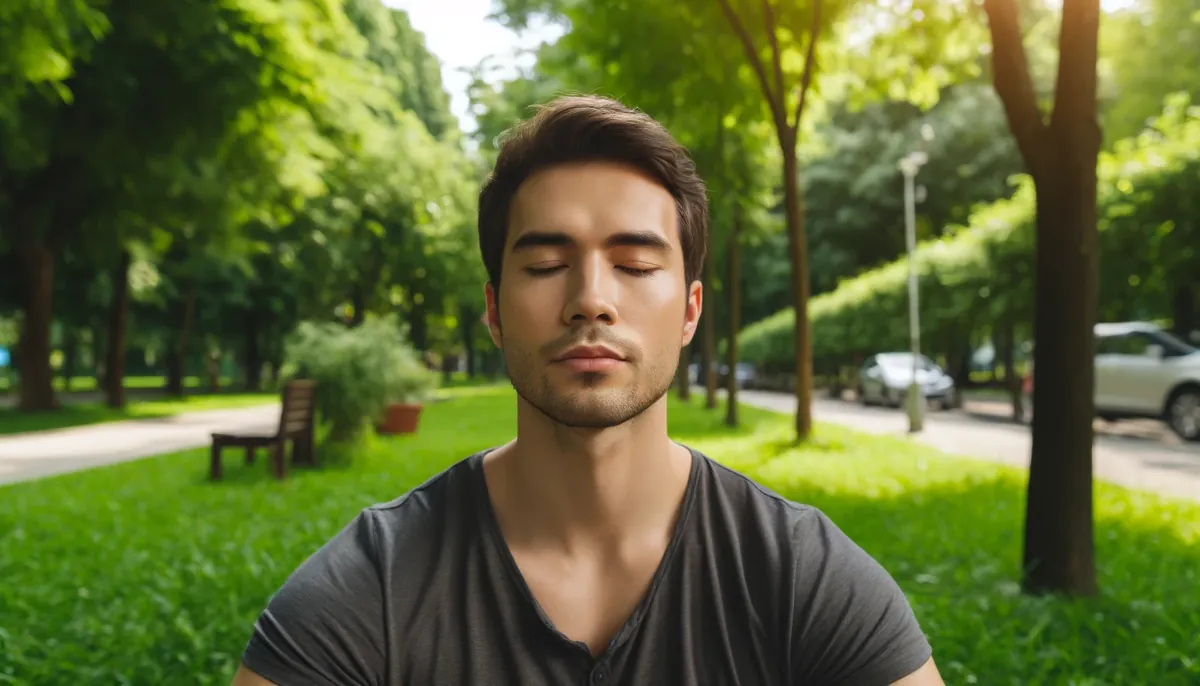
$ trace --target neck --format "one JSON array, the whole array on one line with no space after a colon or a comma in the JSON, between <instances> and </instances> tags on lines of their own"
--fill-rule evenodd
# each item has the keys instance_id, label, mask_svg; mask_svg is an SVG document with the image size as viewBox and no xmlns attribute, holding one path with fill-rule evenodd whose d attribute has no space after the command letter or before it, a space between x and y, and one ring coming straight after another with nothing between
<instances>
[{"instance_id":1,"label":"neck","mask_svg":"<svg viewBox=\"0 0 1200 686\"><path fill-rule=\"evenodd\" d=\"M634 537L659 534L672 527L691 471L690 451L670 440L666 428L666 400L665 396L632 421L606 429L575 429L558 424L527 403L518 400L518 438L488 455L485 472L494 506L505 525L511 543L556 543L567 548L606 546Z\"/></svg>"}]
</instances>

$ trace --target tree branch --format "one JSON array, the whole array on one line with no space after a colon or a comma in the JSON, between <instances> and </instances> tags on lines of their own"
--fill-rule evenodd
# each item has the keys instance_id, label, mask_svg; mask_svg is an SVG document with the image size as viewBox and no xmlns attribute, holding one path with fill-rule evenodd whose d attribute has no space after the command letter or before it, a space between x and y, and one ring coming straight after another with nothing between
<instances>
[{"instance_id":1,"label":"tree branch","mask_svg":"<svg viewBox=\"0 0 1200 686\"><path fill-rule=\"evenodd\" d=\"M787 123L786 113L782 97L778 96L773 91L765 70L756 50L753 40L730 4L730 0L717 0L731 27L737 35L741 42L748 59L759 81L775 121L778 130L782 132L786 129Z\"/></svg>"},{"instance_id":2,"label":"tree branch","mask_svg":"<svg viewBox=\"0 0 1200 686\"><path fill-rule=\"evenodd\" d=\"M773 74L775 85L775 92L779 94L782 101L785 122L787 114L786 101L783 95L785 93L781 60L781 55L776 30L777 24L770 0L761 0L763 16L763 28L768 40L771 55Z\"/></svg>"},{"instance_id":3,"label":"tree branch","mask_svg":"<svg viewBox=\"0 0 1200 686\"><path fill-rule=\"evenodd\" d=\"M1059 46L1059 61L1057 71L1054 103L1050 123L1050 130L1077 130L1084 127L1096 130L1094 135L1100 136L1096 119L1096 93L1097 77L1096 73L1100 6L1098 0L1065 0L1063 4Z\"/></svg>"},{"instance_id":4,"label":"tree branch","mask_svg":"<svg viewBox=\"0 0 1200 686\"><path fill-rule=\"evenodd\" d=\"M813 0L812 21L810 31L809 43L807 48L804 69L799 87L799 100L795 112L794 119L790 125L793 135L797 132L806 104L807 97L816 68L815 63L816 59L815 50L820 33L822 4L824 0Z\"/></svg>"},{"instance_id":5,"label":"tree branch","mask_svg":"<svg viewBox=\"0 0 1200 686\"><path fill-rule=\"evenodd\" d=\"M1039 110L1020 31L1018 11L1014 0L984 0L984 8L987 14L992 42L992 55L994 88L1003 104L1010 129L1027 166L1035 176L1039 175L1045 150L1043 143L1047 137L1047 127Z\"/></svg>"}]
</instances>

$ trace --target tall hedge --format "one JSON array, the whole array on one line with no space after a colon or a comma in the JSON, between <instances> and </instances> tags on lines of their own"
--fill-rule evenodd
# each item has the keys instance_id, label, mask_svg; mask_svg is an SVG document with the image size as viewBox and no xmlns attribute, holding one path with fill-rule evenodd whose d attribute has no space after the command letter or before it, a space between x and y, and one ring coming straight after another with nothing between
<instances>
[{"instance_id":1,"label":"tall hedge","mask_svg":"<svg viewBox=\"0 0 1200 686\"><path fill-rule=\"evenodd\" d=\"M1200 286L1200 107L1190 106L1185 96L1174 96L1146 133L1120 142L1099 157L1098 208L1100 239L1100 319L1170 318L1172 296L1179 289ZM919 244L915 259L919 282L923 348L937 353L969 333L989 330L1004 317L1012 317L1026 336L1031 326L1033 287L1035 196L1031 178L1016 177L1013 197L975 209L967 226L952 226L944 238ZM836 290L810 301L814 364L828 368L880 351L908 348L907 257L842 282ZM794 311L788 308L742 330L739 341L743 358L769 373L790 371L794 362L792 326ZM932 194L937 192L937 179L924 179Z\"/></svg>"}]
</instances>

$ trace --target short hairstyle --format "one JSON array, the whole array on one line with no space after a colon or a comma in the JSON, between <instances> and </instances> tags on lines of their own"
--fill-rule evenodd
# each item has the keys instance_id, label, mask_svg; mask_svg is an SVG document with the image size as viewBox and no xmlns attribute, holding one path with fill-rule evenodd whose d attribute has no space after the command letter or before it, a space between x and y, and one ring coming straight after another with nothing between
<instances>
[{"instance_id":1,"label":"short hairstyle","mask_svg":"<svg viewBox=\"0 0 1200 686\"><path fill-rule=\"evenodd\" d=\"M675 201L687 284L699 278L705 258L709 214L706 189L687 150L673 138L664 126L649 116L608 98L590 95L559 97L540 107L535 115L505 132L494 168L481 189L478 210L478 229L480 249L489 280L494 288L499 288L512 201L522 183L536 172L556 165L590 161L606 161L630 165L652 178L672 195Z\"/></svg>"}]
</instances>

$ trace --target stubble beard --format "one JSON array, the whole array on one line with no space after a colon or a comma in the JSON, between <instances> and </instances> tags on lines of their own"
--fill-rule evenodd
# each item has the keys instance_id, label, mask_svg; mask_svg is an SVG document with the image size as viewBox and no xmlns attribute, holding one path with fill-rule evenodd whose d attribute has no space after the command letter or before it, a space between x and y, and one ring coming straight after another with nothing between
<instances>
[{"instance_id":1,"label":"stubble beard","mask_svg":"<svg viewBox=\"0 0 1200 686\"><path fill-rule=\"evenodd\" d=\"M520 398L556 423L569 428L588 429L603 429L615 427L635 419L656 403L670 390L675 378L675 369L660 361L655 361L644 367L634 367L634 380L625 386L605 386L610 374L602 372L587 372L576 375L575 389L567 390L557 388L547 372L537 373L537 358L535 354L503 347L511 384Z\"/></svg>"}]
</instances>

